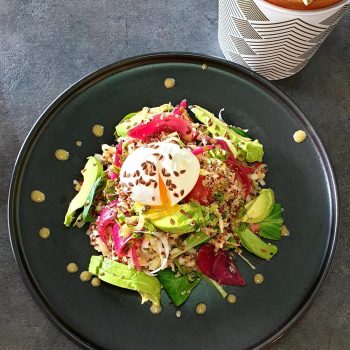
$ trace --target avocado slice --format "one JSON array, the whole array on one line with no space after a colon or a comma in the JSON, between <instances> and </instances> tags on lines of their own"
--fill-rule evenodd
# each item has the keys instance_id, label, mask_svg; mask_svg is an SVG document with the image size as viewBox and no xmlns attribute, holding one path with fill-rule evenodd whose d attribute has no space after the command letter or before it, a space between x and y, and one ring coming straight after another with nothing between
<instances>
[{"instance_id":1,"label":"avocado slice","mask_svg":"<svg viewBox=\"0 0 350 350\"><path fill-rule=\"evenodd\" d=\"M204 218L201 210L198 206L188 203L175 206L171 213L158 218L149 219L152 224L158 229L162 231L173 233L179 235L187 233L196 231L204 222ZM146 215L147 218L147 212Z\"/></svg>"},{"instance_id":2,"label":"avocado slice","mask_svg":"<svg viewBox=\"0 0 350 350\"><path fill-rule=\"evenodd\" d=\"M94 157L90 156L82 171L84 180L83 179L83 184L80 190L70 203L69 207L66 213L64 223L68 227L69 227L74 217L76 210L77 210L84 206L87 200L91 190L93 187L97 178L102 174L103 168L100 162Z\"/></svg>"},{"instance_id":3,"label":"avocado slice","mask_svg":"<svg viewBox=\"0 0 350 350\"><path fill-rule=\"evenodd\" d=\"M255 234L247 228L242 230L238 230L238 233L241 243L245 249L263 259L269 260L276 254L278 250L277 246L270 244L268 244L263 241Z\"/></svg>"},{"instance_id":4,"label":"avocado slice","mask_svg":"<svg viewBox=\"0 0 350 350\"><path fill-rule=\"evenodd\" d=\"M199 106L189 106L190 109L198 120L207 126L207 128L211 134L215 137L224 137L230 140L238 151L239 155L243 157L247 162L254 162L256 161L261 162L264 154L263 147L261 143L257 140L252 141L249 137L245 137L235 131L231 128L224 122L215 117L214 114Z\"/></svg>"},{"instance_id":5,"label":"avocado slice","mask_svg":"<svg viewBox=\"0 0 350 350\"><path fill-rule=\"evenodd\" d=\"M242 218L242 222L250 223L251 224L260 222L267 218L271 212L274 206L275 199L274 198L274 192L270 189L263 189L257 197L249 203L245 205L246 213Z\"/></svg>"},{"instance_id":6,"label":"avocado slice","mask_svg":"<svg viewBox=\"0 0 350 350\"><path fill-rule=\"evenodd\" d=\"M160 296L161 286L159 281L156 277L148 275L145 273L118 262L101 256L92 256L90 260L89 271L92 274L97 276L105 282L119 287L136 291L140 293L143 301L151 300L154 304L159 305L160 303Z\"/></svg>"},{"instance_id":7,"label":"avocado slice","mask_svg":"<svg viewBox=\"0 0 350 350\"><path fill-rule=\"evenodd\" d=\"M127 136L128 130L137 125L143 122L148 120L152 115L160 113L165 112L171 111L173 107L169 104L164 104L160 106L151 108L144 107L141 111L130 113L123 118L115 128L115 136L116 138L120 136L123 137Z\"/></svg>"}]
</instances>

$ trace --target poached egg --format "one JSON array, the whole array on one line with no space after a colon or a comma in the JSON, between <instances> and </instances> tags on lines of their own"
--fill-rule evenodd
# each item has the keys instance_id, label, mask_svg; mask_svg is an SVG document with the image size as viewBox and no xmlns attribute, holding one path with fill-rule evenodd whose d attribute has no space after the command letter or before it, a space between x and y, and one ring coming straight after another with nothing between
<instances>
[{"instance_id":1,"label":"poached egg","mask_svg":"<svg viewBox=\"0 0 350 350\"><path fill-rule=\"evenodd\" d=\"M183 199L193 188L198 180L200 169L200 165L196 156L189 150L181 147L175 143L162 141L145 145L132 152L126 159L121 167L120 176L120 181L123 188L128 190L133 201L154 207L172 207Z\"/></svg>"}]
</instances>

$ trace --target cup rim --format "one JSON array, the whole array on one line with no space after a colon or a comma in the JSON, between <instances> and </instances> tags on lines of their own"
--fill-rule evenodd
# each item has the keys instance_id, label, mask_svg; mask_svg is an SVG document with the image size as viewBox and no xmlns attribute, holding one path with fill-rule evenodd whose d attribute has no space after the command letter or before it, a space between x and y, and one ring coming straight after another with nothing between
<instances>
[{"instance_id":1,"label":"cup rim","mask_svg":"<svg viewBox=\"0 0 350 350\"><path fill-rule=\"evenodd\" d=\"M345 0L341 1L338 3L328 7L320 9L310 10L294 10L281 7L278 6L270 3L264 0L253 0L254 2L259 3L262 7L266 7L272 10L284 13L284 14L288 14L300 16L308 16L324 14L339 8L348 3L350 3L350 0Z\"/></svg>"}]
</instances>

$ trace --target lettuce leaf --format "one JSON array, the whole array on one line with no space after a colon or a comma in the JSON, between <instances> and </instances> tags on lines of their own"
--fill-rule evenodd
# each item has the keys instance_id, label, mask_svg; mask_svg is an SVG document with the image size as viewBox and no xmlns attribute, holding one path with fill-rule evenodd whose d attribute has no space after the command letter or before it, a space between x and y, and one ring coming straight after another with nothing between
<instances>
[{"instance_id":1,"label":"lettuce leaf","mask_svg":"<svg viewBox=\"0 0 350 350\"><path fill-rule=\"evenodd\" d=\"M282 213L282 209L281 204L276 203L268 217L267 217L258 225L260 226L259 233L260 236L268 239L275 240L280 240L281 238L281 233L283 222Z\"/></svg>"},{"instance_id":2,"label":"lettuce leaf","mask_svg":"<svg viewBox=\"0 0 350 350\"><path fill-rule=\"evenodd\" d=\"M169 269L165 269L158 273L158 278L164 289L176 307L177 307L184 303L189 296L191 292L199 283L201 279L201 275L196 273L192 273L185 275L179 276L178 277L176 273Z\"/></svg>"},{"instance_id":3,"label":"lettuce leaf","mask_svg":"<svg viewBox=\"0 0 350 350\"><path fill-rule=\"evenodd\" d=\"M171 252L171 258L173 259L177 257L195 247L199 245L204 243L210 239L210 237L206 234L200 231L195 233L194 233L189 236L183 241L184 249L176 248L174 248Z\"/></svg>"}]
</instances>

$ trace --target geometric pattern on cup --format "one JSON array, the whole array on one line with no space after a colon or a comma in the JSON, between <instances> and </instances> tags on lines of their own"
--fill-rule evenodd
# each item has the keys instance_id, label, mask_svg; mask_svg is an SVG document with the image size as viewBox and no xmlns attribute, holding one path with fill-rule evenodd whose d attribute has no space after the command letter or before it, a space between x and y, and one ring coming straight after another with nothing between
<instances>
[{"instance_id":1,"label":"geometric pattern on cup","mask_svg":"<svg viewBox=\"0 0 350 350\"><path fill-rule=\"evenodd\" d=\"M239 53L242 55L256 55L256 54L247 43L243 38L239 38L232 36L230 36L231 39L238 53Z\"/></svg>"},{"instance_id":2,"label":"geometric pattern on cup","mask_svg":"<svg viewBox=\"0 0 350 350\"><path fill-rule=\"evenodd\" d=\"M319 43L323 42L328 35L329 35L332 30L334 26L335 25L330 25L325 31L321 33L309 40L310 43Z\"/></svg>"},{"instance_id":3,"label":"geometric pattern on cup","mask_svg":"<svg viewBox=\"0 0 350 350\"><path fill-rule=\"evenodd\" d=\"M240 38L240 34L233 21L233 18L244 18L242 14L240 13L239 12L237 16L237 11L233 11L232 6L228 6L231 4L231 1L224 1L220 7L219 8L219 17L223 19L222 20L219 24L219 33L221 29L223 32L222 34L228 38L228 34L234 35ZM225 28L221 27L221 23L225 23ZM237 4L234 2L232 2L232 4ZM220 32L219 35L220 37Z\"/></svg>"},{"instance_id":4,"label":"geometric pattern on cup","mask_svg":"<svg viewBox=\"0 0 350 350\"><path fill-rule=\"evenodd\" d=\"M248 46L252 49L254 53L260 57L264 57L268 56L272 57L281 55L282 56L286 56L292 59L297 58L316 45L314 43L304 42L300 40L296 40L290 37L285 38L264 40L246 40L249 44Z\"/></svg>"},{"instance_id":5,"label":"geometric pattern on cup","mask_svg":"<svg viewBox=\"0 0 350 350\"><path fill-rule=\"evenodd\" d=\"M292 69L290 71L291 74L290 75L294 74L298 72L306 66L309 61L309 59L308 59L306 60L305 60L298 65L296 66Z\"/></svg>"},{"instance_id":6,"label":"geometric pattern on cup","mask_svg":"<svg viewBox=\"0 0 350 350\"><path fill-rule=\"evenodd\" d=\"M256 32L252 26L248 21L243 19L233 18L233 22L243 38L248 39L262 39L262 37Z\"/></svg>"},{"instance_id":7,"label":"geometric pattern on cup","mask_svg":"<svg viewBox=\"0 0 350 350\"><path fill-rule=\"evenodd\" d=\"M321 33L325 30L325 26L317 26L306 22L298 18L296 18L288 21L268 23L252 23L252 25L259 34L263 39L269 39L280 38L278 39L288 38L301 42L312 39L317 35Z\"/></svg>"},{"instance_id":8,"label":"geometric pattern on cup","mask_svg":"<svg viewBox=\"0 0 350 350\"><path fill-rule=\"evenodd\" d=\"M219 0L219 41L224 54L227 59L252 69L270 79L282 79L294 74L303 68L314 54L322 42L328 35L349 6L345 5L320 23L312 24L299 18L278 21L269 19L259 8L253 0Z\"/></svg>"},{"instance_id":9,"label":"geometric pattern on cup","mask_svg":"<svg viewBox=\"0 0 350 350\"><path fill-rule=\"evenodd\" d=\"M249 66L242 58L239 54L235 53L229 51L228 53L229 53L231 60L231 61L246 67L246 68L250 68Z\"/></svg>"},{"instance_id":10,"label":"geometric pattern on cup","mask_svg":"<svg viewBox=\"0 0 350 350\"><path fill-rule=\"evenodd\" d=\"M252 21L268 21L268 19L263 13L257 6L254 1L248 0L236 0L237 3L240 9L243 13L246 19Z\"/></svg>"},{"instance_id":11,"label":"geometric pattern on cup","mask_svg":"<svg viewBox=\"0 0 350 350\"><path fill-rule=\"evenodd\" d=\"M232 17L244 19L246 18L238 5L236 1L223 1L220 7L219 8L219 12L221 6L223 10L224 11L229 15L234 16Z\"/></svg>"},{"instance_id":12,"label":"geometric pattern on cup","mask_svg":"<svg viewBox=\"0 0 350 350\"><path fill-rule=\"evenodd\" d=\"M321 22L320 23L320 24L327 25L335 25L340 19L350 6L350 4L347 4L345 5L332 15Z\"/></svg>"}]
</instances>

